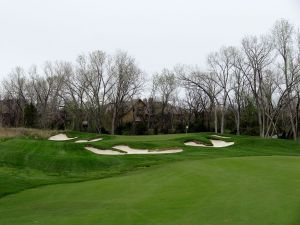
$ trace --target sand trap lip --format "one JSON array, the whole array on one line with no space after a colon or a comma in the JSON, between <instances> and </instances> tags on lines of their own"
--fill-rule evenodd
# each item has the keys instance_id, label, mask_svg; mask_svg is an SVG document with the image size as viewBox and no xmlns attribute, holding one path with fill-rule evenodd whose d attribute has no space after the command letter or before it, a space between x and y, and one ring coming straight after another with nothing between
<instances>
[{"instance_id":1,"label":"sand trap lip","mask_svg":"<svg viewBox=\"0 0 300 225\"><path fill-rule=\"evenodd\" d=\"M112 150L103 150L92 147L85 147L85 149L92 152L96 154L105 155L120 155L139 154L167 154L178 153L184 151L181 149L175 149L161 150L157 150L139 149L134 149L129 147L129 146L120 145L118 146L114 146L113 148L124 152L124 153Z\"/></svg>"},{"instance_id":2,"label":"sand trap lip","mask_svg":"<svg viewBox=\"0 0 300 225\"><path fill-rule=\"evenodd\" d=\"M221 138L225 139L229 139L230 137L223 136L217 135L211 135L211 137Z\"/></svg>"},{"instance_id":3,"label":"sand trap lip","mask_svg":"<svg viewBox=\"0 0 300 225\"><path fill-rule=\"evenodd\" d=\"M70 138L66 136L68 135L64 134L58 134L56 135L51 137L47 140L58 141L66 141L75 139L78 137Z\"/></svg>"},{"instance_id":4,"label":"sand trap lip","mask_svg":"<svg viewBox=\"0 0 300 225\"><path fill-rule=\"evenodd\" d=\"M192 141L183 143L188 146L201 147L208 147L217 148L226 147L230 146L234 144L234 142L227 142L219 140L211 140L211 142L213 146L209 146L202 144L197 143Z\"/></svg>"},{"instance_id":5,"label":"sand trap lip","mask_svg":"<svg viewBox=\"0 0 300 225\"><path fill-rule=\"evenodd\" d=\"M122 153L117 151L111 150L103 150L92 147L85 147L85 149L92 152L96 154L105 155L123 155L127 153Z\"/></svg>"},{"instance_id":6,"label":"sand trap lip","mask_svg":"<svg viewBox=\"0 0 300 225\"><path fill-rule=\"evenodd\" d=\"M103 140L102 138L95 138L97 139L87 140L78 140L74 142L76 143L86 143L95 142Z\"/></svg>"},{"instance_id":7,"label":"sand trap lip","mask_svg":"<svg viewBox=\"0 0 300 225\"><path fill-rule=\"evenodd\" d=\"M161 150L157 149L153 150L145 149L135 149L128 146L122 145L118 145L120 146L115 146L112 148L126 152L128 153L126 154L167 154L178 153L184 151L181 149L175 149Z\"/></svg>"}]
</instances>

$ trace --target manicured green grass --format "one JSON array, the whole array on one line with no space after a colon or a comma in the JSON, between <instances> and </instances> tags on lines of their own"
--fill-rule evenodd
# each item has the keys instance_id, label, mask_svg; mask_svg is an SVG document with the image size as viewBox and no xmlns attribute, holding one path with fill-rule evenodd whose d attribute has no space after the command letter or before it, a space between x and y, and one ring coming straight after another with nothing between
<instances>
[{"instance_id":1,"label":"manicured green grass","mask_svg":"<svg viewBox=\"0 0 300 225\"><path fill-rule=\"evenodd\" d=\"M278 140L244 136L233 136L223 141L234 141L235 145L223 148L188 147L183 144L187 141L196 141L209 145L211 136L209 132L198 134L184 134L141 136L118 136L102 135L103 140L95 143L76 143L72 140L64 142L57 142L40 139L21 137L0 139L0 224L36 224L62 224L230 224L300 224L293 211L300 206L298 196L300 163L300 143L289 140ZM110 149L116 145L128 145L134 148L160 149L173 148L183 148L183 152L175 154L153 155L133 155L111 156L96 155L84 149L87 144L102 149ZM100 135L76 132L67 132L68 136L83 139L93 139ZM280 210L287 210L288 214L280 213ZM56 216L58 222L53 223Z\"/></svg>"},{"instance_id":2,"label":"manicured green grass","mask_svg":"<svg viewBox=\"0 0 300 225\"><path fill-rule=\"evenodd\" d=\"M183 153L162 155L138 155L116 156L101 156L84 150L85 144L74 143L74 140L63 142L57 142L39 139L23 138L13 138L3 139L0 143L0 197L8 194L17 192L29 188L51 183L74 182L102 178L112 176L134 170L141 167L147 167L158 164L177 161L225 157L233 157L259 155L300 155L300 146L298 142L283 140L267 140L259 138L243 136L239 137L233 136L229 141L233 140L236 144L227 148L220 149L197 147L188 147L184 145L184 141L195 140L200 142L210 144L209 138L210 134L204 133L199 134L186 134L164 135L142 136L114 136L104 135L102 141L90 144L98 148L107 149L117 145L123 144L138 148L160 149L176 147L184 148ZM82 138L89 138L98 137L98 134L90 134L75 132L69 132L68 135L73 136L78 136Z\"/></svg>"},{"instance_id":3,"label":"manicured green grass","mask_svg":"<svg viewBox=\"0 0 300 225\"><path fill-rule=\"evenodd\" d=\"M300 158L296 157L267 157L222 158L207 160L193 160L166 164L132 172L122 176L80 183L52 185L26 191L0 199L0 224L41 224L45 225L60 224L95 224L108 225L112 224L133 225L154 225L158 224L171 225L193 224L226 225L293 225L300 224L299 208L300 204Z\"/></svg>"}]
</instances>

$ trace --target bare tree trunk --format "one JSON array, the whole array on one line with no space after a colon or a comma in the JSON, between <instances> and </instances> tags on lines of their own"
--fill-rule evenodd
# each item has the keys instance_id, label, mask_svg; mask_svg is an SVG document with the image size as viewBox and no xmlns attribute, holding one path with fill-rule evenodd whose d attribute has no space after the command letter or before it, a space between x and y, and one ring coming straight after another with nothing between
<instances>
[{"instance_id":1,"label":"bare tree trunk","mask_svg":"<svg viewBox=\"0 0 300 225\"><path fill-rule=\"evenodd\" d=\"M237 132L236 130L236 135L240 135L240 112L237 112L237 116L235 117L237 117L236 122L236 126Z\"/></svg>"},{"instance_id":2,"label":"bare tree trunk","mask_svg":"<svg viewBox=\"0 0 300 225\"><path fill-rule=\"evenodd\" d=\"M296 140L297 140L297 134L296 127L293 117L292 108L289 102L289 116L292 130L293 134L293 139Z\"/></svg>"},{"instance_id":3,"label":"bare tree trunk","mask_svg":"<svg viewBox=\"0 0 300 225\"><path fill-rule=\"evenodd\" d=\"M217 108L215 104L214 105L214 121L215 133L218 133L218 123L217 112Z\"/></svg>"},{"instance_id":4,"label":"bare tree trunk","mask_svg":"<svg viewBox=\"0 0 300 225\"><path fill-rule=\"evenodd\" d=\"M260 137L264 137L264 133L262 121L261 112L259 108L258 110L258 114L257 112L258 118L259 127Z\"/></svg>"},{"instance_id":5,"label":"bare tree trunk","mask_svg":"<svg viewBox=\"0 0 300 225\"><path fill-rule=\"evenodd\" d=\"M223 106L221 110L221 128L220 133L223 134L224 134L224 126L225 116L226 102L226 96L223 103Z\"/></svg>"},{"instance_id":6,"label":"bare tree trunk","mask_svg":"<svg viewBox=\"0 0 300 225\"><path fill-rule=\"evenodd\" d=\"M224 110L223 108L221 111L221 124L220 133L223 134L224 134L224 118L225 117L224 113L225 115Z\"/></svg>"},{"instance_id":7,"label":"bare tree trunk","mask_svg":"<svg viewBox=\"0 0 300 225\"><path fill-rule=\"evenodd\" d=\"M115 129L116 115L117 111L116 113L116 107L114 107L112 118L111 130L111 134L114 135L115 133Z\"/></svg>"}]
</instances>

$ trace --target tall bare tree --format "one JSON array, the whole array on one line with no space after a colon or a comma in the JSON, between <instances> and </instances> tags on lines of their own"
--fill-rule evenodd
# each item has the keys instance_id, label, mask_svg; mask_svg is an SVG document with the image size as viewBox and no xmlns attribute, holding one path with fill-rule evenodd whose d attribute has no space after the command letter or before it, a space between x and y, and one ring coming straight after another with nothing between
<instances>
[{"instance_id":1,"label":"tall bare tree","mask_svg":"<svg viewBox=\"0 0 300 225\"><path fill-rule=\"evenodd\" d=\"M285 82L286 95L287 99L287 104L290 122L293 134L293 137L296 141L297 137L297 125L295 119L295 110L293 106L293 87L299 82L298 71L299 69L297 64L294 49L293 43L294 33L294 29L293 25L286 20L282 19L277 21L274 26L272 31L275 45L275 47L280 56L282 61L279 65L281 69L283 74L283 78Z\"/></svg>"},{"instance_id":2,"label":"tall bare tree","mask_svg":"<svg viewBox=\"0 0 300 225\"><path fill-rule=\"evenodd\" d=\"M217 96L220 92L221 90L213 80L213 73L206 73L201 71L197 68L186 67L181 65L182 66L178 65L175 69L177 75L179 80L181 81L183 86L186 88L192 88L190 87L200 90L198 91L203 91L210 101L210 111L214 113L214 121L215 133L219 132L218 131L218 123L217 110L218 112L217 103Z\"/></svg>"},{"instance_id":3,"label":"tall bare tree","mask_svg":"<svg viewBox=\"0 0 300 225\"><path fill-rule=\"evenodd\" d=\"M130 57L127 53L123 52L118 52L114 57L112 76L110 83L112 86L112 92L110 96L110 100L112 108L112 114L111 133L115 134L116 125L119 125L121 117L123 115L126 104L130 104L134 97L138 95L141 90L143 83L143 74L141 70L137 65L134 58Z\"/></svg>"},{"instance_id":4,"label":"tall bare tree","mask_svg":"<svg viewBox=\"0 0 300 225\"><path fill-rule=\"evenodd\" d=\"M78 107L83 108L83 105L90 110L91 120L95 121L96 128L99 133L101 133L101 129L103 125L105 115L109 102L109 97L112 90L112 84L111 82L113 74L112 61L111 57L101 51L93 51L88 56L82 55L78 57L77 62L76 77L77 83L73 85L73 92L76 90L78 97L82 100ZM86 101L84 101L84 97L86 97ZM82 86L84 87L82 90Z\"/></svg>"},{"instance_id":5,"label":"tall bare tree","mask_svg":"<svg viewBox=\"0 0 300 225\"><path fill-rule=\"evenodd\" d=\"M166 122L165 114L166 108L168 108L169 103L174 99L176 93L177 85L176 77L174 72L169 70L165 68L160 72L162 73L158 73L153 76L153 89L154 95L158 98L161 103L161 127L163 128Z\"/></svg>"},{"instance_id":6,"label":"tall bare tree","mask_svg":"<svg viewBox=\"0 0 300 225\"><path fill-rule=\"evenodd\" d=\"M243 72L238 65L241 65L243 61L242 55L239 49L235 48L232 53L233 61L233 67L231 83L232 89L231 94L228 95L229 103L231 107L233 110L236 123L236 134L240 136L240 127L241 115L242 103L244 96L248 95L247 90L246 79Z\"/></svg>"},{"instance_id":7,"label":"tall bare tree","mask_svg":"<svg viewBox=\"0 0 300 225\"><path fill-rule=\"evenodd\" d=\"M15 115L12 117L16 121L10 121L16 126L21 125L24 120L24 109L27 102L28 95L27 86L27 82L26 75L24 69L20 67L17 67L13 69L9 75L9 78L4 80L3 82L3 86L5 93L4 97L9 101L13 101L17 106L17 110L20 112L10 112L11 115Z\"/></svg>"},{"instance_id":8,"label":"tall bare tree","mask_svg":"<svg viewBox=\"0 0 300 225\"><path fill-rule=\"evenodd\" d=\"M230 80L233 66L233 47L222 47L219 52L215 52L210 54L208 57L208 63L213 76L212 79L220 88L222 91L219 93L221 94L220 99L221 105L220 103L221 113L221 124L220 133L222 134L224 133L224 129L225 113L227 105L228 97L228 95L231 89L230 84L231 84Z\"/></svg>"},{"instance_id":9,"label":"tall bare tree","mask_svg":"<svg viewBox=\"0 0 300 225\"><path fill-rule=\"evenodd\" d=\"M40 117L40 123L43 129L47 127L51 126L51 122L54 120L57 115L59 108L63 106L63 93L64 89L63 88L66 76L65 74L63 62L56 62L55 64L47 62L44 67L43 71L44 75L42 76L39 74L36 68L32 68L30 72L31 78L31 84L35 92L37 107Z\"/></svg>"},{"instance_id":10,"label":"tall bare tree","mask_svg":"<svg viewBox=\"0 0 300 225\"><path fill-rule=\"evenodd\" d=\"M245 55L245 61L239 65L239 69L241 69L247 79L249 86L251 89L256 103L258 119L260 134L261 138L265 136L265 109L263 99L263 79L265 71L272 62L273 58L272 52L273 50L273 46L268 37L264 36L258 38L255 36L251 36L243 39L242 42L242 49Z\"/></svg>"}]
</instances>

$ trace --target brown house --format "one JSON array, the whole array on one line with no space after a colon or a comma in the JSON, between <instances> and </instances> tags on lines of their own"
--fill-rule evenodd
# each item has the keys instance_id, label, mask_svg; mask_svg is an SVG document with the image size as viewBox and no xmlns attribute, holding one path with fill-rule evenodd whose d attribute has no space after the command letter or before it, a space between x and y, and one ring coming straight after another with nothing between
<instances>
[{"instance_id":1,"label":"brown house","mask_svg":"<svg viewBox=\"0 0 300 225\"><path fill-rule=\"evenodd\" d=\"M144 122L146 121L147 113L147 104L143 101L140 99L136 99L138 100L134 100L129 107L128 111L123 115L121 120L123 124L124 123L133 123Z\"/></svg>"}]
</instances>

